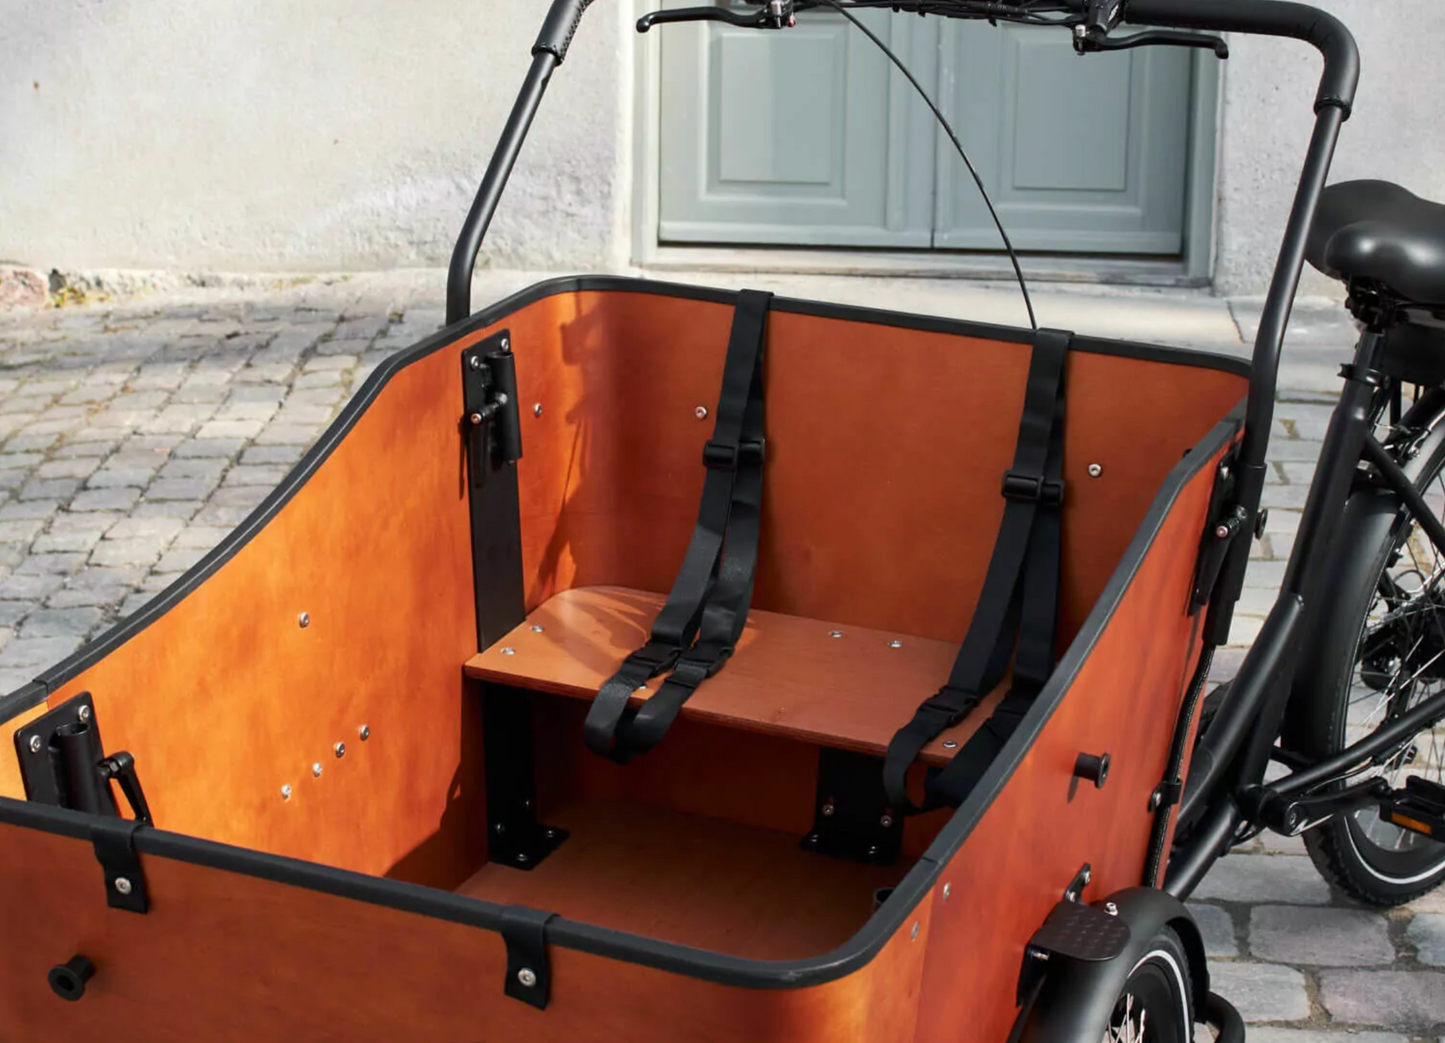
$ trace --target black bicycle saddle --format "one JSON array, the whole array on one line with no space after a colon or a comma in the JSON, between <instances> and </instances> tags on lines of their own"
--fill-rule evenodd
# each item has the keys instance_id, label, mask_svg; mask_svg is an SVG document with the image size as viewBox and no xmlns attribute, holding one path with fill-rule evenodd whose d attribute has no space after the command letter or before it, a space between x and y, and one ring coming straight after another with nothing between
<instances>
[{"instance_id":1,"label":"black bicycle saddle","mask_svg":"<svg viewBox=\"0 0 1445 1043\"><path fill-rule=\"evenodd\" d=\"M1378 180L1358 180L1331 185L1324 190L1307 240L1306 256L1312 265L1327 275L1344 280L1368 279L1379 283L1407 302L1428 305L1445 305L1445 205L1424 200L1398 185Z\"/></svg>"}]
</instances>

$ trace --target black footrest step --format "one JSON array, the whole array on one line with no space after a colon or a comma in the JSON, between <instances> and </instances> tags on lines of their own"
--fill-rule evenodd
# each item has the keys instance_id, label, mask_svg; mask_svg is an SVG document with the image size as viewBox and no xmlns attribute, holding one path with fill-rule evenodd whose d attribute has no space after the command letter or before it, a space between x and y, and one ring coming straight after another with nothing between
<instances>
[{"instance_id":1,"label":"black footrest step","mask_svg":"<svg viewBox=\"0 0 1445 1043\"><path fill-rule=\"evenodd\" d=\"M1381 804L1380 812L1382 820L1431 838L1445 840L1445 787L1419 777L1409 777L1403 790L1396 791L1392 799Z\"/></svg>"}]
</instances>

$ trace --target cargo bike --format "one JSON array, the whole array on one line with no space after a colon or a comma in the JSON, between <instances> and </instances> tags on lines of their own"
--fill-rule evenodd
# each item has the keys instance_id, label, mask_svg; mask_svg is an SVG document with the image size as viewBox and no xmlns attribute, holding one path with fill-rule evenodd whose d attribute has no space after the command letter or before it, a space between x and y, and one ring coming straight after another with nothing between
<instances>
[{"instance_id":1,"label":"cargo bike","mask_svg":"<svg viewBox=\"0 0 1445 1043\"><path fill-rule=\"evenodd\" d=\"M555 279L471 315L471 269L522 141L589 0L555 0L536 45L530 73L459 240L450 274L447 328L383 364L294 471L230 537L155 601L0 703L7 750L0 769L0 1037L38 1040L1191 1040L1197 1020L1231 1042L1244 1037L1238 1014L1210 990L1201 937L1182 902L1216 858L1263 829L1305 836L1334 884L1382 905L1419 895L1445 877L1438 724L1445 714L1441 499L1445 419L1445 210L1378 181L1322 188L1359 73L1354 41L1338 20L1302 5L1254 0L791 2L657 11L639 24L706 18L783 32L806 10L866 8L1057 25L1083 54L1140 46L1225 47L1220 31L1297 38L1324 53L1315 129L1251 364L1175 349L632 279ZM1234 681L1204 698L1212 651L1225 638L1257 531L1281 339L1305 258L1345 281L1362 329L1278 601Z\"/></svg>"}]
</instances>

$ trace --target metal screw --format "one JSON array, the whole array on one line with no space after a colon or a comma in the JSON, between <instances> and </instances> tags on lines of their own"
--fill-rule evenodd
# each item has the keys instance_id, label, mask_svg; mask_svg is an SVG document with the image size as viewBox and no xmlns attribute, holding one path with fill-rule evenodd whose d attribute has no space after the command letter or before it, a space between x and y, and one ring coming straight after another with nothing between
<instances>
[{"instance_id":1,"label":"metal screw","mask_svg":"<svg viewBox=\"0 0 1445 1043\"><path fill-rule=\"evenodd\" d=\"M708 411L706 407L700 405L695 408L694 413L698 420L705 420L708 415Z\"/></svg>"},{"instance_id":2,"label":"metal screw","mask_svg":"<svg viewBox=\"0 0 1445 1043\"><path fill-rule=\"evenodd\" d=\"M1118 916L1118 908L1116 904L1112 902L1105 902L1105 910L1108 915L1113 916Z\"/></svg>"},{"instance_id":3,"label":"metal screw","mask_svg":"<svg viewBox=\"0 0 1445 1043\"><path fill-rule=\"evenodd\" d=\"M1220 539L1225 539L1229 537L1230 531L1226 525L1221 524L1216 527L1215 532L1216 537Z\"/></svg>"},{"instance_id":4,"label":"metal screw","mask_svg":"<svg viewBox=\"0 0 1445 1043\"><path fill-rule=\"evenodd\" d=\"M116 878L114 882L114 886L117 892L123 895L127 895L131 894L133 889L131 881L127 878L122 876Z\"/></svg>"},{"instance_id":5,"label":"metal screw","mask_svg":"<svg viewBox=\"0 0 1445 1043\"><path fill-rule=\"evenodd\" d=\"M890 648L897 649L903 647L903 643L899 640L894 639L888 642L888 647Z\"/></svg>"},{"instance_id":6,"label":"metal screw","mask_svg":"<svg viewBox=\"0 0 1445 1043\"><path fill-rule=\"evenodd\" d=\"M1097 463L1092 463L1088 465L1087 472L1090 477L1097 478L1101 476L1102 472L1102 466Z\"/></svg>"},{"instance_id":7,"label":"metal screw","mask_svg":"<svg viewBox=\"0 0 1445 1043\"><path fill-rule=\"evenodd\" d=\"M1219 470L1219 474L1222 479L1228 478L1230 471L1228 464L1221 464Z\"/></svg>"},{"instance_id":8,"label":"metal screw","mask_svg":"<svg viewBox=\"0 0 1445 1043\"><path fill-rule=\"evenodd\" d=\"M945 883L942 892L943 900L948 901L951 896L951 883Z\"/></svg>"},{"instance_id":9,"label":"metal screw","mask_svg":"<svg viewBox=\"0 0 1445 1043\"><path fill-rule=\"evenodd\" d=\"M520 864L524 864L528 862L528 856L522 853L516 854L516 862Z\"/></svg>"},{"instance_id":10,"label":"metal screw","mask_svg":"<svg viewBox=\"0 0 1445 1043\"><path fill-rule=\"evenodd\" d=\"M540 418L543 414L543 407L541 403L536 403L533 407L534 416Z\"/></svg>"},{"instance_id":11,"label":"metal screw","mask_svg":"<svg viewBox=\"0 0 1445 1043\"><path fill-rule=\"evenodd\" d=\"M877 845L870 845L867 850L867 853L870 857L878 855L878 849Z\"/></svg>"},{"instance_id":12,"label":"metal screw","mask_svg":"<svg viewBox=\"0 0 1445 1043\"><path fill-rule=\"evenodd\" d=\"M1086 886L1092 881L1092 872L1090 867L1085 867L1080 874L1080 882L1082 886Z\"/></svg>"},{"instance_id":13,"label":"metal screw","mask_svg":"<svg viewBox=\"0 0 1445 1043\"><path fill-rule=\"evenodd\" d=\"M281 786L281 794L284 802L290 800L292 793L292 787L288 784Z\"/></svg>"},{"instance_id":14,"label":"metal screw","mask_svg":"<svg viewBox=\"0 0 1445 1043\"><path fill-rule=\"evenodd\" d=\"M468 363L469 367L473 370L480 370L483 365L483 361L480 356L476 355L469 356Z\"/></svg>"},{"instance_id":15,"label":"metal screw","mask_svg":"<svg viewBox=\"0 0 1445 1043\"><path fill-rule=\"evenodd\" d=\"M359 731L359 738L364 742L368 740L370 736L370 730L368 725L362 725Z\"/></svg>"},{"instance_id":16,"label":"metal screw","mask_svg":"<svg viewBox=\"0 0 1445 1043\"><path fill-rule=\"evenodd\" d=\"M344 742L337 742L334 747L335 756L339 759L345 755L346 749Z\"/></svg>"},{"instance_id":17,"label":"metal screw","mask_svg":"<svg viewBox=\"0 0 1445 1043\"><path fill-rule=\"evenodd\" d=\"M541 625L534 625L530 628L533 633L537 633L539 634L545 632L545 627Z\"/></svg>"},{"instance_id":18,"label":"metal screw","mask_svg":"<svg viewBox=\"0 0 1445 1043\"><path fill-rule=\"evenodd\" d=\"M92 716L92 708L87 705L82 705L79 709L77 714L79 722L84 724L90 721Z\"/></svg>"},{"instance_id":19,"label":"metal screw","mask_svg":"<svg viewBox=\"0 0 1445 1043\"><path fill-rule=\"evenodd\" d=\"M469 417L470 424L474 426L478 426L482 423L483 419L482 415L478 412L473 412Z\"/></svg>"},{"instance_id":20,"label":"metal screw","mask_svg":"<svg viewBox=\"0 0 1445 1043\"><path fill-rule=\"evenodd\" d=\"M843 631L839 630L833 630L829 632L829 637L835 639L841 639L844 635Z\"/></svg>"},{"instance_id":21,"label":"metal screw","mask_svg":"<svg viewBox=\"0 0 1445 1043\"><path fill-rule=\"evenodd\" d=\"M957 741L949 739L951 740L945 740L942 744L943 748L948 749L956 749L959 745Z\"/></svg>"},{"instance_id":22,"label":"metal screw","mask_svg":"<svg viewBox=\"0 0 1445 1043\"><path fill-rule=\"evenodd\" d=\"M544 829L544 835L546 839L555 839L557 835L555 829Z\"/></svg>"},{"instance_id":23,"label":"metal screw","mask_svg":"<svg viewBox=\"0 0 1445 1043\"><path fill-rule=\"evenodd\" d=\"M1148 804L1148 808L1151 812L1158 810L1162 803L1163 795L1157 788L1150 796Z\"/></svg>"},{"instance_id":24,"label":"metal screw","mask_svg":"<svg viewBox=\"0 0 1445 1043\"><path fill-rule=\"evenodd\" d=\"M1074 35L1078 38L1083 39L1087 33L1087 28L1081 24L1074 27Z\"/></svg>"},{"instance_id":25,"label":"metal screw","mask_svg":"<svg viewBox=\"0 0 1445 1043\"><path fill-rule=\"evenodd\" d=\"M916 920L911 929L911 940L916 940L920 931L920 922Z\"/></svg>"},{"instance_id":26,"label":"metal screw","mask_svg":"<svg viewBox=\"0 0 1445 1043\"><path fill-rule=\"evenodd\" d=\"M807 836L806 841L811 845L817 845L820 841L820 835L815 833Z\"/></svg>"},{"instance_id":27,"label":"metal screw","mask_svg":"<svg viewBox=\"0 0 1445 1043\"><path fill-rule=\"evenodd\" d=\"M823 806L821 810L822 815L826 817L831 817L835 812L835 808L833 804L829 803Z\"/></svg>"},{"instance_id":28,"label":"metal screw","mask_svg":"<svg viewBox=\"0 0 1445 1043\"><path fill-rule=\"evenodd\" d=\"M510 656L515 655L515 649L511 647L505 647L500 650L502 655Z\"/></svg>"},{"instance_id":29,"label":"metal screw","mask_svg":"<svg viewBox=\"0 0 1445 1043\"><path fill-rule=\"evenodd\" d=\"M511 349L510 346L510 342L508 338L504 337L500 342L500 350L504 353L509 353Z\"/></svg>"},{"instance_id":30,"label":"metal screw","mask_svg":"<svg viewBox=\"0 0 1445 1043\"><path fill-rule=\"evenodd\" d=\"M532 969L524 967L518 971L518 980L523 987L531 988L535 986L538 978Z\"/></svg>"},{"instance_id":31,"label":"metal screw","mask_svg":"<svg viewBox=\"0 0 1445 1043\"><path fill-rule=\"evenodd\" d=\"M884 814L880 819L880 826L885 829L891 828L893 824L893 818L889 814Z\"/></svg>"},{"instance_id":32,"label":"metal screw","mask_svg":"<svg viewBox=\"0 0 1445 1043\"><path fill-rule=\"evenodd\" d=\"M312 770L313 776L317 778L321 777L324 768L320 762L313 763Z\"/></svg>"},{"instance_id":33,"label":"metal screw","mask_svg":"<svg viewBox=\"0 0 1445 1043\"><path fill-rule=\"evenodd\" d=\"M30 752L34 754L41 752L43 745L42 738L38 735L32 735L28 744Z\"/></svg>"},{"instance_id":34,"label":"metal screw","mask_svg":"<svg viewBox=\"0 0 1445 1043\"><path fill-rule=\"evenodd\" d=\"M301 612L298 617L298 623L300 628L308 628L310 621L310 617L308 612Z\"/></svg>"}]
</instances>

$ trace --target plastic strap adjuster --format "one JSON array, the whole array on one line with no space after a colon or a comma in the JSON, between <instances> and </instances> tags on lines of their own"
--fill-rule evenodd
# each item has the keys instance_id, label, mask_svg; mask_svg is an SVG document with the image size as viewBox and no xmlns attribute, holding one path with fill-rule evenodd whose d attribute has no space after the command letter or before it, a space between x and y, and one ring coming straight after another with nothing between
<instances>
[{"instance_id":1,"label":"plastic strap adjuster","mask_svg":"<svg viewBox=\"0 0 1445 1043\"><path fill-rule=\"evenodd\" d=\"M1047 506L1061 506L1064 498L1064 483L1062 479L1052 479L1011 470L1004 474L1002 486L1002 494L1008 501L1037 502Z\"/></svg>"},{"instance_id":2,"label":"plastic strap adjuster","mask_svg":"<svg viewBox=\"0 0 1445 1043\"><path fill-rule=\"evenodd\" d=\"M635 651L627 656L618 672L629 671L642 672L644 680L649 679L672 668L678 661L682 653L682 649L654 642L650 642L642 648Z\"/></svg>"},{"instance_id":3,"label":"plastic strap adjuster","mask_svg":"<svg viewBox=\"0 0 1445 1043\"><path fill-rule=\"evenodd\" d=\"M694 690L719 671L733 652L733 648L724 646L707 646L699 645L680 657L666 683L675 684L690 690Z\"/></svg>"},{"instance_id":4,"label":"plastic strap adjuster","mask_svg":"<svg viewBox=\"0 0 1445 1043\"><path fill-rule=\"evenodd\" d=\"M736 445L711 440L705 444L703 455L704 466L711 470L736 471L740 463L745 463L761 465L765 457L765 439L745 440Z\"/></svg>"},{"instance_id":5,"label":"plastic strap adjuster","mask_svg":"<svg viewBox=\"0 0 1445 1043\"><path fill-rule=\"evenodd\" d=\"M968 716L978 701L975 695L959 689L952 689L945 687L940 692L921 703L916 714L942 718L943 723L937 728L939 732L958 725Z\"/></svg>"}]
</instances>

